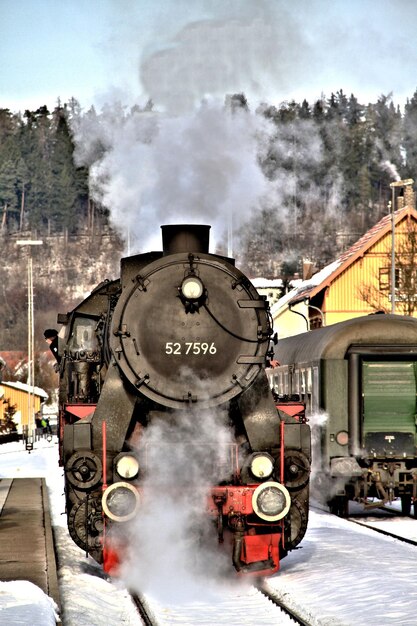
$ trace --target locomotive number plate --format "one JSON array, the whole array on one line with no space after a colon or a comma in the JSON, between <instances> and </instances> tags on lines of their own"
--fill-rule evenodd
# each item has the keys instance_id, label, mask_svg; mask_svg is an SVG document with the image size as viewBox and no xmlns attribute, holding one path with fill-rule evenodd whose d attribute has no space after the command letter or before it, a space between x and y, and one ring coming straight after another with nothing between
<instances>
[{"instance_id":1,"label":"locomotive number plate","mask_svg":"<svg viewBox=\"0 0 417 626\"><path fill-rule=\"evenodd\" d=\"M213 341L210 345L208 342L186 342L182 343L178 342L167 342L165 345L165 353L169 355L186 355L190 354L199 355L201 354L204 355L208 354L213 355L217 353L217 349Z\"/></svg>"}]
</instances>

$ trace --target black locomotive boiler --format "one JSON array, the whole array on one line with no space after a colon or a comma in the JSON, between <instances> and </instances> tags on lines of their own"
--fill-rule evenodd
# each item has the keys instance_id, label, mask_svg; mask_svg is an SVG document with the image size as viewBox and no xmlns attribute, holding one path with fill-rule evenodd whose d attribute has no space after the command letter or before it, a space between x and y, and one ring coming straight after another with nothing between
<instances>
[{"instance_id":1,"label":"black locomotive boiler","mask_svg":"<svg viewBox=\"0 0 417 626\"><path fill-rule=\"evenodd\" d=\"M299 394L306 405L307 415L321 415L318 437L314 437L315 479L312 485L314 497L327 500L332 512L343 516L348 513L349 501L357 501L370 508L400 498L403 512L409 515L413 503L414 516L417 516L417 319L389 314L371 314L280 340L275 353L280 365L272 371L273 385L279 393Z\"/></svg>"},{"instance_id":2,"label":"black locomotive boiler","mask_svg":"<svg viewBox=\"0 0 417 626\"><path fill-rule=\"evenodd\" d=\"M165 457L167 442L146 439L153 424L168 424L171 434L185 421L194 425L177 436L177 445L186 441L188 451L198 448L207 484L204 507L219 540L229 546L236 571L266 576L278 570L280 559L299 543L307 530L310 460L310 430L308 424L276 408L264 369L271 350L272 327L267 300L259 295L247 277L235 267L233 259L208 253L210 226L162 226L163 251L147 253L121 259L120 279L103 282L71 312L57 317L62 326L59 336L60 370L60 459L65 471L66 508L69 532L74 541L110 571L117 560L123 560L123 548L111 544L112 531L138 519L146 502L146 484L153 471L152 448ZM206 431L214 412L223 415L231 440L219 442L216 428ZM187 480L178 479L169 489L177 493L190 488ZM188 459L180 459L182 474L190 475Z\"/></svg>"}]
</instances>

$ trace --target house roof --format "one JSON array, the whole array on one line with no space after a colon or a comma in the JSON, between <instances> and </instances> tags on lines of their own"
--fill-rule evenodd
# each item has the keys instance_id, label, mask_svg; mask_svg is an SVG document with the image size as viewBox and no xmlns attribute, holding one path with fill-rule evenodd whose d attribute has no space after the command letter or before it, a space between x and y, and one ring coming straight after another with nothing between
<instances>
[{"instance_id":1,"label":"house roof","mask_svg":"<svg viewBox=\"0 0 417 626\"><path fill-rule=\"evenodd\" d=\"M281 278L269 279L261 277L258 277L254 278L250 278L251 282L255 288L281 288L282 286L282 280Z\"/></svg>"},{"instance_id":2,"label":"house roof","mask_svg":"<svg viewBox=\"0 0 417 626\"><path fill-rule=\"evenodd\" d=\"M334 281L336 277L348 267L357 259L361 257L378 241L391 230L392 216L389 214L385 216L348 249L340 255L338 259L324 268L314 275L309 280L303 281L299 287L290 292L291 296L287 300L288 303L294 304L301 301L306 298L311 298ZM395 211L395 226L407 216L412 216L417 222L417 211L409 205L403 208ZM282 303L278 301L277 305Z\"/></svg>"},{"instance_id":3,"label":"house roof","mask_svg":"<svg viewBox=\"0 0 417 626\"><path fill-rule=\"evenodd\" d=\"M27 393L30 391L33 394L45 399L48 398L48 395L43 389L36 386L33 387L21 382L16 382L2 381L1 386L13 388Z\"/></svg>"},{"instance_id":4,"label":"house roof","mask_svg":"<svg viewBox=\"0 0 417 626\"><path fill-rule=\"evenodd\" d=\"M0 383L0 385L9 387L28 393L29 391L33 394L45 399L48 398L48 394L43 389L36 386L33 387L21 382L15 382L4 380L4 378L7 378L19 372L24 367L26 367L27 361L27 352L21 351L0 351L0 357L5 363L5 367L2 373L3 375L3 379ZM51 353L51 359L55 362L54 358Z\"/></svg>"}]
</instances>

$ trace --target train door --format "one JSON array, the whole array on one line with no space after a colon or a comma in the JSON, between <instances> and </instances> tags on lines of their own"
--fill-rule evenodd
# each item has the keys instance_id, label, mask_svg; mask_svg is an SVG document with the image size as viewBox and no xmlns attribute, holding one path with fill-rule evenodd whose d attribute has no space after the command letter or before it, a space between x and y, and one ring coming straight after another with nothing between
<instances>
[{"instance_id":1,"label":"train door","mask_svg":"<svg viewBox=\"0 0 417 626\"><path fill-rule=\"evenodd\" d=\"M416 361L402 360L390 361L364 360L362 362L362 432L364 448L375 457L402 458L409 456L414 456L415 450L416 416L417 412L416 401L417 383L416 385L417 367Z\"/></svg>"}]
</instances>

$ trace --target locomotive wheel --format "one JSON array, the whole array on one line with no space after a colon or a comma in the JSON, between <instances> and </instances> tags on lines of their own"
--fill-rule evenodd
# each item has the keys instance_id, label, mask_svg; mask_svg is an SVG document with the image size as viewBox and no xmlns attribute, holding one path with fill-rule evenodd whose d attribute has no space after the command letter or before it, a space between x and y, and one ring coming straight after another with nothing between
<instances>
[{"instance_id":1,"label":"locomotive wheel","mask_svg":"<svg viewBox=\"0 0 417 626\"><path fill-rule=\"evenodd\" d=\"M87 497L72 507L68 519L68 527L70 535L75 543L84 550L89 552L101 548L101 534L103 530L103 521L101 505L101 497Z\"/></svg>"},{"instance_id":2,"label":"locomotive wheel","mask_svg":"<svg viewBox=\"0 0 417 626\"><path fill-rule=\"evenodd\" d=\"M284 476L285 486L290 490L298 489L307 484L310 473L310 464L306 455L299 450L291 450L286 450L284 460Z\"/></svg>"},{"instance_id":3,"label":"locomotive wheel","mask_svg":"<svg viewBox=\"0 0 417 626\"><path fill-rule=\"evenodd\" d=\"M285 541L285 549L290 550L294 549L302 539L307 529L308 516L306 511L297 500L293 500L287 518L286 518L284 539Z\"/></svg>"},{"instance_id":4,"label":"locomotive wheel","mask_svg":"<svg viewBox=\"0 0 417 626\"><path fill-rule=\"evenodd\" d=\"M100 459L97 455L90 451L86 450L87 451L78 451L73 454L65 465L65 469L66 477L71 484L81 490L87 490L92 488L98 484L102 477L102 464Z\"/></svg>"}]
</instances>

